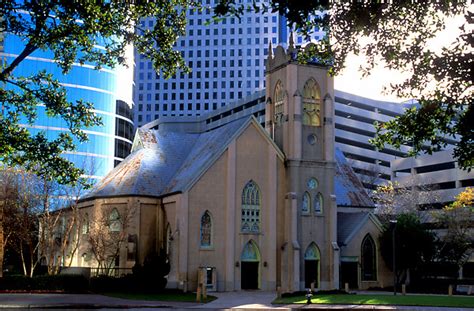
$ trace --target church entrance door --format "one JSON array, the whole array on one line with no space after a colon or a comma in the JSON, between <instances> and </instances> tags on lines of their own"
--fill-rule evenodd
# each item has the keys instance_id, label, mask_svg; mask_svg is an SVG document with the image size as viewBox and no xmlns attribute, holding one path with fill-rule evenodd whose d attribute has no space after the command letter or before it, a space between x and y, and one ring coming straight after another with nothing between
<instances>
[{"instance_id":1,"label":"church entrance door","mask_svg":"<svg viewBox=\"0 0 474 311\"><path fill-rule=\"evenodd\" d=\"M311 288L311 283L314 283L314 288L319 288L320 260L320 253L319 249L313 241L307 248L304 255L305 287L307 288Z\"/></svg>"},{"instance_id":2,"label":"church entrance door","mask_svg":"<svg viewBox=\"0 0 474 311\"><path fill-rule=\"evenodd\" d=\"M259 262L242 262L241 273L242 280L241 287L243 289L258 289L258 286Z\"/></svg>"},{"instance_id":3,"label":"church entrance door","mask_svg":"<svg viewBox=\"0 0 474 311\"><path fill-rule=\"evenodd\" d=\"M242 251L241 258L241 289L259 289L260 277L260 273L259 269L260 263L260 254L256 243L251 239L244 247Z\"/></svg>"},{"instance_id":4,"label":"church entrance door","mask_svg":"<svg viewBox=\"0 0 474 311\"><path fill-rule=\"evenodd\" d=\"M349 284L349 288L355 289L358 288L358 262L341 262L341 287L344 288L346 282L347 283Z\"/></svg>"},{"instance_id":5,"label":"church entrance door","mask_svg":"<svg viewBox=\"0 0 474 311\"><path fill-rule=\"evenodd\" d=\"M319 280L318 271L319 261L317 260L305 260L305 288L311 288L311 283L314 283L314 287L316 288L320 287L318 285L318 278Z\"/></svg>"}]
</instances>

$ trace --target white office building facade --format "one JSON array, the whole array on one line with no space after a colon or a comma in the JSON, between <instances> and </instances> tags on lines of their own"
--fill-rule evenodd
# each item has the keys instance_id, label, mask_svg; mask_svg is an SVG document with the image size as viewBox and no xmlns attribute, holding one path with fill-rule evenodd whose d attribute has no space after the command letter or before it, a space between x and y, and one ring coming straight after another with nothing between
<instances>
[{"instance_id":1,"label":"white office building facade","mask_svg":"<svg viewBox=\"0 0 474 311\"><path fill-rule=\"evenodd\" d=\"M136 53L135 58L136 67L135 74L135 126L140 126L163 116L199 116L227 105L265 88L265 63L270 42L275 46L281 42L285 47L288 34L285 19L276 13L246 12L240 17L230 17L218 23L211 22L213 15L212 7L219 1L203 0L202 5L209 8L200 11L188 9L186 35L178 40L176 46L192 71L188 74L178 74L170 79L166 79L155 72L150 61L144 56ZM141 28L149 29L154 26L154 18L148 18L141 21ZM322 38L324 32L316 31L310 39L315 40ZM296 44L302 44L305 40L301 37L295 37ZM236 1L240 3L249 1Z\"/></svg>"}]
</instances>

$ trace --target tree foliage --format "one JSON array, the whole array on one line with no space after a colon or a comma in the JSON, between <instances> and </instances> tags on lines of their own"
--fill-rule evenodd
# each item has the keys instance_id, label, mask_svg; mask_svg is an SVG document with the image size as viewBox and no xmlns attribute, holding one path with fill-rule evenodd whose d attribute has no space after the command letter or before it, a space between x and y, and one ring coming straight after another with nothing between
<instances>
[{"instance_id":1,"label":"tree foliage","mask_svg":"<svg viewBox=\"0 0 474 311\"><path fill-rule=\"evenodd\" d=\"M132 43L138 52L152 59L154 68L166 76L172 76L179 69L188 70L179 52L173 50L173 46L179 36L184 34L186 8L192 5L192 1L180 0L152 2L146 1L79 1L57 0L51 1L17 0L0 2L0 34L18 36L24 44L23 50L10 62L2 65L0 69L0 84L5 85L0 90L0 100L2 111L0 118L0 161L10 166L21 166L41 176L48 176L60 183L66 184L75 182L82 172L61 156L63 152L72 151L75 147L73 137L82 143L88 139L83 129L101 124L101 120L92 112L93 104L79 100L75 102L68 101L66 90L54 76L47 72L41 71L29 76L18 76L15 70L29 56L38 51L51 51L54 55L54 60L63 73L67 74L75 63L84 64L92 64L97 69L119 65L126 65L125 51ZM44 131L33 135L28 128L38 119L38 105L44 105L47 117L60 117L65 123L70 132L64 132L54 139L48 139ZM154 15L157 19L152 30L141 27L140 18Z\"/></svg>"},{"instance_id":2,"label":"tree foliage","mask_svg":"<svg viewBox=\"0 0 474 311\"><path fill-rule=\"evenodd\" d=\"M435 235L431 232L424 228L417 216L413 214L399 214L396 219L397 221L395 231L395 244L396 266L397 279L404 283L403 277L406 277L408 270L415 271L422 268L423 264L428 263L434 258L435 252ZM394 229L386 225L380 237L381 254L388 267L393 271L393 246L392 241Z\"/></svg>"},{"instance_id":3,"label":"tree foliage","mask_svg":"<svg viewBox=\"0 0 474 311\"><path fill-rule=\"evenodd\" d=\"M439 238L439 247L438 256L441 261L450 262L455 264L460 267L468 260L474 249L474 188L470 187L457 195L454 202L444 207L443 210L435 215L442 228L446 230L446 234Z\"/></svg>"},{"instance_id":4,"label":"tree foliage","mask_svg":"<svg viewBox=\"0 0 474 311\"><path fill-rule=\"evenodd\" d=\"M430 153L446 146L446 139L460 138L453 152L461 167L468 168L474 166L474 109L472 101L474 91L473 84L472 30L473 12L469 1L312 1L302 2L298 1L272 0L268 3L255 0L250 4L229 0L221 0L215 9L216 16L241 15L247 10L278 12L287 19L288 25L306 36L316 27L326 32L326 37L315 44L307 57L314 58L325 64L332 64L331 74L339 74L345 66L347 56L351 53L366 56L366 64L360 69L367 76L375 66L383 62L387 68L410 74L403 82L390 84L387 90L402 98L415 99L419 104L414 108L407 110L405 114L390 121L376 124L377 135L372 142L377 148L382 149L386 143L398 147L405 145L412 146L412 155L424 151ZM458 15L464 16L464 22L460 29L461 33L458 37L448 39L445 46L440 52L430 46L430 40L446 27L449 19Z\"/></svg>"}]
</instances>

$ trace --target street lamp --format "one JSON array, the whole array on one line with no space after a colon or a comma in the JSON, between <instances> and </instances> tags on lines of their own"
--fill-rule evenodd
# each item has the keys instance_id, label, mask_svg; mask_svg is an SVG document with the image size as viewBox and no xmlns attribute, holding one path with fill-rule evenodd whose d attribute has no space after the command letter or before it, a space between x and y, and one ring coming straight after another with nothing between
<instances>
[{"instance_id":1,"label":"street lamp","mask_svg":"<svg viewBox=\"0 0 474 311\"><path fill-rule=\"evenodd\" d=\"M392 264L393 272L393 286L394 296L396 296L397 275L396 274L396 252L395 254L396 248L396 238L395 240L396 228L397 220L390 220L390 227L392 230L392 258L393 266Z\"/></svg>"}]
</instances>

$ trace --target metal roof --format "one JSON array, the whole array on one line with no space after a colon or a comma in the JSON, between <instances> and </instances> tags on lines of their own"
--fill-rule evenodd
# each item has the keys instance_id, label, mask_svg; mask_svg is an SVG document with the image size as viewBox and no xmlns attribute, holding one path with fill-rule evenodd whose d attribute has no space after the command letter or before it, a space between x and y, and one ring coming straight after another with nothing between
<instances>
[{"instance_id":1,"label":"metal roof","mask_svg":"<svg viewBox=\"0 0 474 311\"><path fill-rule=\"evenodd\" d=\"M157 197L172 193L187 191L194 183L225 150L230 142L249 124L253 122L261 131L269 141L270 139L253 117L247 117L230 122L222 126L206 132L198 133L189 133L182 131L172 131L165 128L156 130L152 129L139 129L135 140L136 144L132 153L93 188L91 192L81 199L87 199L99 197L130 196L146 196ZM368 196L359 180L348 164L342 152L336 148L336 165L335 188L337 206L360 207L374 207L373 203ZM283 160L283 155L276 145L271 141L278 154Z\"/></svg>"},{"instance_id":2,"label":"metal roof","mask_svg":"<svg viewBox=\"0 0 474 311\"><path fill-rule=\"evenodd\" d=\"M198 177L209 161L222 153L235 135L252 119L248 118L234 121L208 132L200 133L191 133L154 130L141 130L137 131L139 142L137 149L115 168L88 193L83 199L88 199L97 197L130 196L149 196L156 197L175 192L184 191L194 179Z\"/></svg>"},{"instance_id":3,"label":"metal roof","mask_svg":"<svg viewBox=\"0 0 474 311\"><path fill-rule=\"evenodd\" d=\"M348 163L342 151L337 148L335 150L336 169L335 184L335 192L337 205L347 207L367 207L374 208L375 206L372 200L371 200L361 182Z\"/></svg>"},{"instance_id":4,"label":"metal roof","mask_svg":"<svg viewBox=\"0 0 474 311\"><path fill-rule=\"evenodd\" d=\"M369 218L369 212L337 212L337 241L340 246L347 245L354 235L366 222Z\"/></svg>"}]
</instances>

